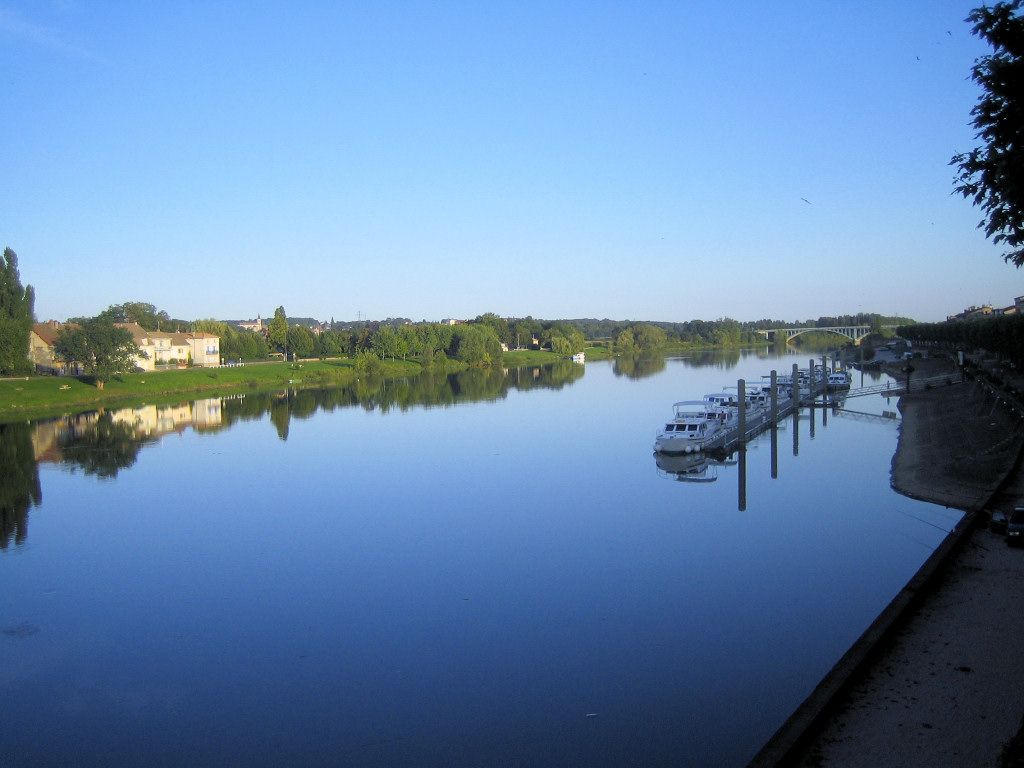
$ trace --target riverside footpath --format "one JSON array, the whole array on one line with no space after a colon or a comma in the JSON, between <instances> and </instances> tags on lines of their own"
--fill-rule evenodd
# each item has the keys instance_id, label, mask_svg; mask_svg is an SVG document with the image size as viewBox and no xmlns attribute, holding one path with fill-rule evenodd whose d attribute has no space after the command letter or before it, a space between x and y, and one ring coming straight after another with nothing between
<instances>
[{"instance_id":1,"label":"riverside footpath","mask_svg":"<svg viewBox=\"0 0 1024 768\"><path fill-rule=\"evenodd\" d=\"M986 526L990 514L1024 503L1024 474L1021 470L1024 435L1021 403L981 378L902 396L898 405L902 418L899 446L892 463L892 486L905 495L964 510L967 514L921 570L759 755L750 766L792 765L804 768L875 768L879 766L1024 767L1024 611L1020 608L1024 579L1024 548L1011 548ZM954 373L950 360L913 360L917 376ZM1024 391L1024 376L1015 389Z\"/></svg>"}]
</instances>

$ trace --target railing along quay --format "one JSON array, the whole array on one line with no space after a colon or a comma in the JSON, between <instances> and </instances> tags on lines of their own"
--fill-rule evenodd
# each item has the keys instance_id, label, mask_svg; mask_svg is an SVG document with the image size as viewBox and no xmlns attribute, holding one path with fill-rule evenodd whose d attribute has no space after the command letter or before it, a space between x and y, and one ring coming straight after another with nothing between
<instances>
[{"instance_id":1,"label":"railing along quay","mask_svg":"<svg viewBox=\"0 0 1024 768\"><path fill-rule=\"evenodd\" d=\"M845 398L858 397L877 394L882 394L888 396L899 396L907 393L907 382L890 382L883 384L873 385L865 387L853 388L844 391L828 392L829 396L836 398L840 397ZM948 374L944 374L925 378L911 379L909 392L919 389L926 389L959 383L961 377Z\"/></svg>"}]
</instances>

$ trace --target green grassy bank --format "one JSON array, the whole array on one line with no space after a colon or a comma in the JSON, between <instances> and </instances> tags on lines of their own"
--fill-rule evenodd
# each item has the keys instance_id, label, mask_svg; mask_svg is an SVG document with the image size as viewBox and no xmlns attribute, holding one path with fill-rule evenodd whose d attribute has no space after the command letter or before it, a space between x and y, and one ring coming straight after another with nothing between
<instances>
[{"instance_id":1,"label":"green grassy bank","mask_svg":"<svg viewBox=\"0 0 1024 768\"><path fill-rule=\"evenodd\" d=\"M127 407L145 404L173 404L188 396L203 397L249 391L264 391L285 388L340 386L353 382L358 375L350 358L310 360L297 364L281 362L258 362L230 368L193 368L121 375L108 381L102 390L90 383L73 377L34 376L27 379L0 380L0 422L57 416L102 407ZM567 360L564 356L549 351L533 350L518 350L503 353L503 365L507 367L546 365ZM424 371L418 361L382 361L379 377L385 379L412 376ZM615 353L607 346L588 346L585 351L587 361L612 359ZM445 364L448 373L462 370L467 366L451 359Z\"/></svg>"},{"instance_id":2,"label":"green grassy bank","mask_svg":"<svg viewBox=\"0 0 1024 768\"><path fill-rule=\"evenodd\" d=\"M288 387L306 387L344 385L356 379L358 375L349 359L307 361L297 364L280 362L252 364L229 368L197 368L121 375L109 380L101 391L90 383L71 377L35 376L27 379L0 380L0 420L7 421L60 415L102 406L125 407L144 403L177 402L182 394L199 396ZM393 378L414 375L421 371L421 366L416 362L386 361L381 363L380 377Z\"/></svg>"},{"instance_id":3,"label":"green grassy bank","mask_svg":"<svg viewBox=\"0 0 1024 768\"><path fill-rule=\"evenodd\" d=\"M193 368L121 375L108 381L102 390L90 383L73 377L35 376L24 379L0 380L0 422L57 416L101 407L127 407L145 404L169 404L179 402L183 396L216 396L248 391L264 391L285 388L340 386L350 383L359 377L350 358L311 360L296 364L281 362L250 363L240 367L222 368ZM551 352L537 351L517 351L504 354L503 363L509 367L550 364L565 359ZM382 361L378 376L384 380L419 374L424 368L416 361ZM465 364L448 360L446 370L450 373L464 369ZM587 349L589 359L599 358L605 350L597 349L594 355Z\"/></svg>"},{"instance_id":4,"label":"green grassy bank","mask_svg":"<svg viewBox=\"0 0 1024 768\"><path fill-rule=\"evenodd\" d=\"M517 367L527 365L544 365L567 360L566 356L543 350L515 350L503 353L503 364L507 367ZM587 361L610 359L614 356L611 350L605 347L585 347L585 355Z\"/></svg>"}]
</instances>

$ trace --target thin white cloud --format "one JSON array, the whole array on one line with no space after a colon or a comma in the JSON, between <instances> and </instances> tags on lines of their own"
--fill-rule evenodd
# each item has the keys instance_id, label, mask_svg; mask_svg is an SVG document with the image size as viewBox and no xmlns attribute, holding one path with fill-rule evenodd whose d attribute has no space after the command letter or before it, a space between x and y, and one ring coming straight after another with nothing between
<instances>
[{"instance_id":1,"label":"thin white cloud","mask_svg":"<svg viewBox=\"0 0 1024 768\"><path fill-rule=\"evenodd\" d=\"M0 7L0 33L5 33L21 39L38 46L46 48L65 56L82 59L94 60L98 58L92 51L70 42L62 37L59 33L45 26L30 21L17 11L8 8Z\"/></svg>"}]
</instances>

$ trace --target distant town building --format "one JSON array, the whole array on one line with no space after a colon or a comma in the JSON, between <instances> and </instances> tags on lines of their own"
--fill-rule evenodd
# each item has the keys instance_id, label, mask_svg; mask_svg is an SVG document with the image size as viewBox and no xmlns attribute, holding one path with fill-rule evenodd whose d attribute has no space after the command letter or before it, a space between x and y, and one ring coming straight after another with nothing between
<instances>
[{"instance_id":1,"label":"distant town building","mask_svg":"<svg viewBox=\"0 0 1024 768\"><path fill-rule=\"evenodd\" d=\"M243 329L261 333L265 331L265 324L259 314L255 320L248 320L239 322L238 327Z\"/></svg>"},{"instance_id":2,"label":"distant town building","mask_svg":"<svg viewBox=\"0 0 1024 768\"><path fill-rule=\"evenodd\" d=\"M29 358L35 366L37 372L47 374L70 374L75 375L81 373L80 367L76 365L67 365L58 360L54 351L54 347L59 331L66 325L54 320L49 320L42 323L35 323L30 333L30 339Z\"/></svg>"},{"instance_id":3,"label":"distant town building","mask_svg":"<svg viewBox=\"0 0 1024 768\"><path fill-rule=\"evenodd\" d=\"M137 323L115 323L116 326L128 330L139 349L136 365L143 370L154 370L156 366L171 365L192 365L200 367L216 366L220 364L219 336L205 332L191 333L173 333L145 330Z\"/></svg>"},{"instance_id":4,"label":"distant town building","mask_svg":"<svg viewBox=\"0 0 1024 768\"><path fill-rule=\"evenodd\" d=\"M958 314L946 316L948 321L974 319L990 316L994 313L993 307L989 304L985 304L981 306L970 306Z\"/></svg>"},{"instance_id":5,"label":"distant town building","mask_svg":"<svg viewBox=\"0 0 1024 768\"><path fill-rule=\"evenodd\" d=\"M1003 307L994 307L990 304L984 304L980 306L971 306L959 313L947 316L947 321L966 320L982 318L992 316L1001 316L1024 315L1024 296L1019 296L1014 298L1014 304Z\"/></svg>"},{"instance_id":6,"label":"distant town building","mask_svg":"<svg viewBox=\"0 0 1024 768\"><path fill-rule=\"evenodd\" d=\"M219 337L209 333L147 331L137 323L115 323L115 326L129 331L139 351L135 361L139 369L148 371L160 366L177 364L204 367L216 366L221 363L220 356ZM79 374L83 371L80 365L66 365L57 359L54 348L59 332L64 328L76 328L75 324L63 324L52 319L43 323L34 323L30 335L29 357L39 373L66 374Z\"/></svg>"}]
</instances>

